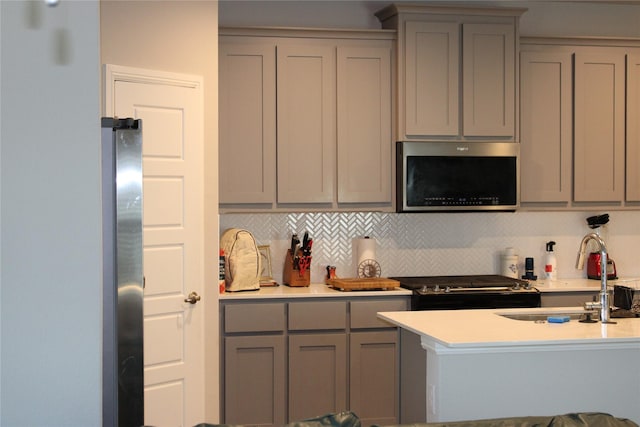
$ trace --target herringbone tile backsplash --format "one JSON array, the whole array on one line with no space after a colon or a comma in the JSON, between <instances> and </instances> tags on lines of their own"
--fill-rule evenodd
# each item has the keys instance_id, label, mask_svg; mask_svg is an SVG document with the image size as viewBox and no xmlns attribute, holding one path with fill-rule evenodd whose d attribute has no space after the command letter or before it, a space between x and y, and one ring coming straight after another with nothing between
<instances>
[{"instance_id":1,"label":"herringbone tile backsplash","mask_svg":"<svg viewBox=\"0 0 640 427\"><path fill-rule=\"evenodd\" d=\"M524 257L535 258L536 274L542 276L545 246L546 241L554 240L558 261L558 274L560 278L573 278L584 277L584 273L573 268L581 236L591 231L584 220L595 213L575 212L458 213L401 214L389 213L359 212L355 213L288 213L260 214L225 214L220 216L220 232L232 227L242 228L251 231L260 245L270 245L273 278L281 284L284 259L293 232L301 235L307 230L313 239L312 283L323 282L327 264L336 266L338 277L355 277L357 272L354 239L369 236L377 241L376 257L381 266L383 276L475 274L494 274L500 271L500 254L507 247L515 247L520 259L520 274L523 274ZM602 231L612 257L616 262L618 273L621 277L640 276L640 212L611 212L610 222Z\"/></svg>"}]
</instances>

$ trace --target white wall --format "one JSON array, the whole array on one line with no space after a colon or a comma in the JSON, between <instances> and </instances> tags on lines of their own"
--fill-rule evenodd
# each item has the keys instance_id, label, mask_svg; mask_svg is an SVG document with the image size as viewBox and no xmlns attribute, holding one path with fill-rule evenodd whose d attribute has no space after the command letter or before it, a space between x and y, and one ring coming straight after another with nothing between
<instances>
[{"instance_id":1,"label":"white wall","mask_svg":"<svg viewBox=\"0 0 640 427\"><path fill-rule=\"evenodd\" d=\"M98 426L101 421L101 313L100 193L99 62L98 1L63 1L55 8L48 8L43 2L1 1L1 138L1 278L2 284L1 313L0 424L4 426Z\"/></svg>"},{"instance_id":2,"label":"white wall","mask_svg":"<svg viewBox=\"0 0 640 427\"><path fill-rule=\"evenodd\" d=\"M2 175L1 171L2 157L2 113L1 115L2 107L1 103L2 97L2 43L1 44L2 36L2 7L0 7L0 396L2 395L2 384L1 380L2 374L2 341L1 337L2 327L2 307L1 303L2 299L2 268L1 270L2 262L2 190ZM0 398L0 424L2 419L2 399Z\"/></svg>"},{"instance_id":3,"label":"white wall","mask_svg":"<svg viewBox=\"0 0 640 427\"><path fill-rule=\"evenodd\" d=\"M607 1L596 2L550 0L546 1L486 1L470 0L469 3L524 7L530 9L521 17L521 35L604 36L640 37L640 3L614 4ZM221 26L263 25L270 26L348 27L361 28L380 28L379 22L374 15L376 11L394 2L389 0L347 1L333 0L286 1L252 0L254 1L222 0L219 5L219 20ZM451 4L462 3L455 0L443 1ZM426 2L402 1L398 3L430 3Z\"/></svg>"},{"instance_id":4,"label":"white wall","mask_svg":"<svg viewBox=\"0 0 640 427\"><path fill-rule=\"evenodd\" d=\"M204 138L205 192L204 196L205 216L205 260L217 260L218 252L218 138L217 41L218 3L212 0L148 0L144 1L102 1L100 10L101 38L101 63L196 75L203 77L204 103ZM203 296L205 315L205 382L206 422L218 422L219 409L218 360L219 353L218 340L218 310L217 273L211 262L204 262L205 289Z\"/></svg>"},{"instance_id":5,"label":"white wall","mask_svg":"<svg viewBox=\"0 0 640 427\"><path fill-rule=\"evenodd\" d=\"M520 2L509 2L514 5L522 4L529 9L521 18L520 26L521 36L540 36L544 35L561 36L599 36L622 37L640 37L640 3L636 2L624 4L612 4L612 2L603 1L599 3L592 2L564 1L524 1Z\"/></svg>"}]
</instances>

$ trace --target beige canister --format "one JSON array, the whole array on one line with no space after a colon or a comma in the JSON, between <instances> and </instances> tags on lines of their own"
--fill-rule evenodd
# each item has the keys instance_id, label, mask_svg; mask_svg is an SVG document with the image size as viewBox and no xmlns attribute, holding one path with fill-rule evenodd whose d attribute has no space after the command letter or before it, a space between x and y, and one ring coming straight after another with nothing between
<instances>
[{"instance_id":1,"label":"beige canister","mask_svg":"<svg viewBox=\"0 0 640 427\"><path fill-rule=\"evenodd\" d=\"M501 255L501 275L508 277L518 278L518 256L514 247L507 247Z\"/></svg>"}]
</instances>

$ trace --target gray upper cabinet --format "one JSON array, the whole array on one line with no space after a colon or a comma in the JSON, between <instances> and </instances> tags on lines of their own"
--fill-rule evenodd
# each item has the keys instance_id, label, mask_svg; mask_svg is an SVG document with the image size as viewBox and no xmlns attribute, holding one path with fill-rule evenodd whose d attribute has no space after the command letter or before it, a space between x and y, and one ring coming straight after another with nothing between
<instances>
[{"instance_id":1,"label":"gray upper cabinet","mask_svg":"<svg viewBox=\"0 0 640 427\"><path fill-rule=\"evenodd\" d=\"M522 51L520 57L521 104L520 108L521 180L521 204L544 202L565 206L571 198L572 184L572 141L573 136L572 117L572 56L570 52Z\"/></svg>"},{"instance_id":2,"label":"gray upper cabinet","mask_svg":"<svg viewBox=\"0 0 640 427\"><path fill-rule=\"evenodd\" d=\"M575 131L574 144L574 202L622 202L624 195L625 93L625 52L603 51L599 48L593 50L575 52L574 97L575 112L574 127Z\"/></svg>"},{"instance_id":3,"label":"gray upper cabinet","mask_svg":"<svg viewBox=\"0 0 640 427\"><path fill-rule=\"evenodd\" d=\"M626 203L640 203L640 50L635 49L627 57L627 118L626 122L627 126L626 157Z\"/></svg>"},{"instance_id":4,"label":"gray upper cabinet","mask_svg":"<svg viewBox=\"0 0 640 427\"><path fill-rule=\"evenodd\" d=\"M270 211L364 209L392 209L391 176L393 143L391 119L392 81L392 51L395 32L389 31L253 29L220 28L220 121L219 125L220 165L220 212L263 210Z\"/></svg>"},{"instance_id":5,"label":"gray upper cabinet","mask_svg":"<svg viewBox=\"0 0 640 427\"><path fill-rule=\"evenodd\" d=\"M249 42L243 38L221 38L219 49L219 136L220 141L219 148L219 199L221 204L271 203L275 198L276 154L276 47L274 43L264 42Z\"/></svg>"},{"instance_id":6,"label":"gray upper cabinet","mask_svg":"<svg viewBox=\"0 0 640 427\"><path fill-rule=\"evenodd\" d=\"M398 29L397 67L398 71L397 114L397 140L411 140L484 138L489 139L516 140L516 92L518 19L525 9L509 8L485 8L442 6L392 5L376 13L384 28Z\"/></svg>"},{"instance_id":7,"label":"gray upper cabinet","mask_svg":"<svg viewBox=\"0 0 640 427\"><path fill-rule=\"evenodd\" d=\"M616 209L637 208L640 202L638 167L640 163L637 123L640 92L637 82L640 72L637 55L638 49L621 41L590 39L524 38L521 42L521 119L521 206L525 208L546 209Z\"/></svg>"},{"instance_id":8,"label":"gray upper cabinet","mask_svg":"<svg viewBox=\"0 0 640 427\"><path fill-rule=\"evenodd\" d=\"M404 88L403 93L397 95L400 99L404 98L405 102L399 103L404 111L404 119L402 123L404 130L399 140L404 140L413 136L428 135L437 135L456 136L459 132L459 64L460 38L459 25L454 23L407 21L403 35L404 47L404 79L400 86Z\"/></svg>"},{"instance_id":9,"label":"gray upper cabinet","mask_svg":"<svg viewBox=\"0 0 640 427\"><path fill-rule=\"evenodd\" d=\"M339 204L352 203L370 203L389 204L391 199L392 129L391 120L392 90L391 67L392 51L391 44L381 46L337 47L337 167L338 191L337 200Z\"/></svg>"},{"instance_id":10,"label":"gray upper cabinet","mask_svg":"<svg viewBox=\"0 0 640 427\"><path fill-rule=\"evenodd\" d=\"M463 119L462 137L503 137L511 140L516 139L515 127L516 99L515 93L516 75L516 21L505 24L491 23L466 23L462 24L463 36Z\"/></svg>"},{"instance_id":11,"label":"gray upper cabinet","mask_svg":"<svg viewBox=\"0 0 640 427\"><path fill-rule=\"evenodd\" d=\"M291 46L280 43L277 54L277 136L277 203L331 203L334 198L335 152L335 50L334 46L308 46L303 44Z\"/></svg>"}]
</instances>

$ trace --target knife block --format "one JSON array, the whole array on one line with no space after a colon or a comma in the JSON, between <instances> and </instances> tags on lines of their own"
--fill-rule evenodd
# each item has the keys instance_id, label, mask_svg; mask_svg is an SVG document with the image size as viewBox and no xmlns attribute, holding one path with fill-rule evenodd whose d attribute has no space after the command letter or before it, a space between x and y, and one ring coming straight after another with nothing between
<instances>
[{"instance_id":1,"label":"knife block","mask_svg":"<svg viewBox=\"0 0 640 427\"><path fill-rule=\"evenodd\" d=\"M299 271L294 269L293 258L291 250L287 250L287 253L284 265L283 278L283 283L288 286L293 287L308 287L310 284L310 265L306 270L302 276Z\"/></svg>"}]
</instances>

